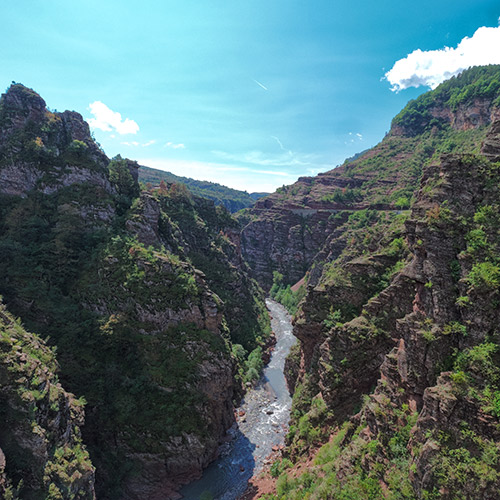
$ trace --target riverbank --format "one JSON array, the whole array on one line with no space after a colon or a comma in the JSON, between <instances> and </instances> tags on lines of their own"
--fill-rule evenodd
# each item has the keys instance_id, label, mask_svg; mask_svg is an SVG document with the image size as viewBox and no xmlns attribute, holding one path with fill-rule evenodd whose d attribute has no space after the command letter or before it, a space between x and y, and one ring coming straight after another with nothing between
<instances>
[{"instance_id":1,"label":"riverbank","mask_svg":"<svg viewBox=\"0 0 500 500\"><path fill-rule=\"evenodd\" d=\"M200 479L182 488L179 492L185 500L213 499L218 500L234 500L243 495L247 488L248 481L262 470L265 465L269 465L269 456L283 445L288 426L291 402L283 372L286 357L296 340L292 333L291 318L283 306L269 299L265 301L271 316L271 326L276 338L276 344L269 361L258 384L248 391L236 413L236 423L228 432L228 441L221 446L219 458L206 469Z\"/></svg>"}]
</instances>

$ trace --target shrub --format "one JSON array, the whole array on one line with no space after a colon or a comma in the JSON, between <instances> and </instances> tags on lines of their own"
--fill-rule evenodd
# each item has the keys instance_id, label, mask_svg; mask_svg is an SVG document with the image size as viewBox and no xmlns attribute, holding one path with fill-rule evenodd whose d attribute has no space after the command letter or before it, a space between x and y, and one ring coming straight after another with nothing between
<instances>
[{"instance_id":1,"label":"shrub","mask_svg":"<svg viewBox=\"0 0 500 500\"><path fill-rule=\"evenodd\" d=\"M500 266L487 261L487 262L478 263L473 266L467 278L467 282L474 288L483 291L490 291L497 290L500 285Z\"/></svg>"}]
</instances>

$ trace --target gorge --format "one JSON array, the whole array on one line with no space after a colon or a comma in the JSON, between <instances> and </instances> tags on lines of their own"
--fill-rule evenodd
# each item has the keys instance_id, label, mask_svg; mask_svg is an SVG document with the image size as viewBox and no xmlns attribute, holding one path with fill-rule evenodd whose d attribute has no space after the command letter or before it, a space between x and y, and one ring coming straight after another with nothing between
<instances>
[{"instance_id":1,"label":"gorge","mask_svg":"<svg viewBox=\"0 0 500 500\"><path fill-rule=\"evenodd\" d=\"M237 423L232 426L229 432L229 441L223 444L220 457L204 471L202 478L181 489L180 494L187 500L196 500L204 495L227 500L240 497L245 491L249 479L261 471L268 462L268 457L283 446L290 415L291 400L283 373L285 359L296 340L293 336L290 318L283 306L273 301L266 300L272 318L271 322L273 332L276 336L277 341L269 363L265 368L257 386L248 391L237 411L238 415Z\"/></svg>"},{"instance_id":2,"label":"gorge","mask_svg":"<svg viewBox=\"0 0 500 500\"><path fill-rule=\"evenodd\" d=\"M19 84L12 85L0 100L0 330L0 493L4 498L55 499L174 499L179 491L190 499L210 492L203 484L180 487L196 478L216 457L228 429L235 429L235 408L256 381L274 343L264 297L270 293L293 310L293 334L300 340L283 365L288 387L293 392L288 435L271 468L258 469L271 450L234 445L227 476L243 475L245 482L256 471L248 498L285 499L495 499L500 488L500 360L499 345L500 241L500 65L471 68L408 104L394 119L390 131L379 144L333 170L312 177L302 177L233 216L211 201L192 195L182 184L139 185L139 164L119 156L110 160L92 138L87 124L77 112L52 113L37 93ZM274 360L284 361L279 344L266 376L278 386L279 409L270 400L262 413L268 426L285 424L288 406L285 387L273 376ZM241 429L259 430L251 410L237 416ZM213 498L234 498L243 492L241 481L229 497L217 489ZM251 399L263 389L259 386L244 403L259 409ZM270 304L273 318L283 314Z\"/></svg>"}]
</instances>

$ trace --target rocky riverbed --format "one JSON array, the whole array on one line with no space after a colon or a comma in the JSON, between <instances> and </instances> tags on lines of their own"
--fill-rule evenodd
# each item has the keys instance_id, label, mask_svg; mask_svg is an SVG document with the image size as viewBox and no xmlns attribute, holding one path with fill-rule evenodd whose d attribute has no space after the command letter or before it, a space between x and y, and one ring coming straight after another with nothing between
<instances>
[{"instance_id":1,"label":"rocky riverbed","mask_svg":"<svg viewBox=\"0 0 500 500\"><path fill-rule=\"evenodd\" d=\"M250 478L256 474L266 465L269 455L283 446L289 419L291 400L283 374L285 359L296 340L292 333L291 317L280 304L268 299L266 303L272 318L271 325L277 341L269 363L264 370L262 378L254 389L249 390L237 411L237 422L228 432L228 440L221 446L220 457L204 471L202 478L184 487L180 493L185 500L234 500L244 493Z\"/></svg>"}]
</instances>

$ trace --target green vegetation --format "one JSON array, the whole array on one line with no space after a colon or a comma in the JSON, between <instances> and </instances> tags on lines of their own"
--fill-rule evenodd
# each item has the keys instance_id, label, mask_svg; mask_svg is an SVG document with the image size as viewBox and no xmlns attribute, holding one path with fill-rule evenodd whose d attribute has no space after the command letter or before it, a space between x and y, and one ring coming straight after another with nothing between
<instances>
[{"instance_id":1,"label":"green vegetation","mask_svg":"<svg viewBox=\"0 0 500 500\"><path fill-rule=\"evenodd\" d=\"M362 194L360 189L356 188L352 189L350 188L336 189L332 194L324 195L321 199L321 201L326 202L332 202L341 204L350 205L362 199Z\"/></svg>"},{"instance_id":2,"label":"green vegetation","mask_svg":"<svg viewBox=\"0 0 500 500\"><path fill-rule=\"evenodd\" d=\"M218 355L230 359L230 342L241 344L250 356L239 361L244 382L254 379L262 366L260 346L270 334L269 320L261 292L256 284L228 262L235 254L234 247L223 231L237 224L225 211L176 189L156 195L161 208L161 233L174 252L144 246L124 231L123 225L126 219L138 220L141 206L134 194L125 160L115 159L110 167L111 177L118 189L117 207L123 218L110 227L94 226L90 229L69 200L83 201L76 187L65 188L52 195L34 194L26 198L1 198L0 203L0 271L4 277L2 291L14 311L58 349L63 384L88 401L87 429L94 429L87 438L93 461L101 474L97 486L116 496L132 464L111 447L102 448L102 443L119 438L130 449L140 452L159 452L159 444L180 433L193 433L205 439L209 431L199 413L192 409L207 403L197 388L197 367L205 360L212 362ZM206 271L205 278L212 290L221 292L212 300L224 315L222 336L186 322L160 328L154 316L165 310L189 312L192 307L203 307L205 292L192 264ZM228 283L241 286L238 290L229 288ZM37 307L26 308L31 303Z\"/></svg>"},{"instance_id":3,"label":"green vegetation","mask_svg":"<svg viewBox=\"0 0 500 500\"><path fill-rule=\"evenodd\" d=\"M225 186L207 181L200 181L185 177L178 176L169 172L154 169L149 167L141 166L139 172L139 180L146 185L150 185L153 187L159 186L162 181L165 183L173 183L185 185L190 192L194 195L214 201L216 205L222 205L231 212L235 212L244 208L252 206L258 198L266 195L267 193L250 193L229 188Z\"/></svg>"},{"instance_id":4,"label":"green vegetation","mask_svg":"<svg viewBox=\"0 0 500 500\"><path fill-rule=\"evenodd\" d=\"M490 98L496 105L500 105L500 65L492 65L471 68L461 74L442 83L432 92L428 92L411 101L393 120L393 124L404 128L408 135L417 135L433 128L444 129L448 124L444 118L433 117L432 112L434 107L447 108L455 112L459 106L469 103L475 98Z\"/></svg>"},{"instance_id":5,"label":"green vegetation","mask_svg":"<svg viewBox=\"0 0 500 500\"><path fill-rule=\"evenodd\" d=\"M257 381L259 378L263 367L262 352L262 348L259 346L250 353L247 360L244 365L244 374L243 381L252 383Z\"/></svg>"},{"instance_id":6,"label":"green vegetation","mask_svg":"<svg viewBox=\"0 0 500 500\"><path fill-rule=\"evenodd\" d=\"M316 455L313 466L295 478L287 474L286 469L290 464L276 466L275 472L281 472L276 485L276 494L265 497L269 500L308 499L338 499L353 500L359 498L377 500L385 497L392 500L415 499L414 494L408 479L411 458L407 447L410 437L410 431L416 421L416 414L410 412L407 406L399 410L394 410L395 421L389 435L380 436L368 441L361 435L363 425L354 430L351 423L347 423L333 433L333 438L319 449Z\"/></svg>"},{"instance_id":7,"label":"green vegetation","mask_svg":"<svg viewBox=\"0 0 500 500\"><path fill-rule=\"evenodd\" d=\"M270 297L283 305L288 311L292 315L296 314L299 304L306 294L306 282L300 285L298 289L294 292L291 288L291 285L285 285L283 281L285 277L280 273L274 270L273 275L273 284L269 293Z\"/></svg>"},{"instance_id":8,"label":"green vegetation","mask_svg":"<svg viewBox=\"0 0 500 500\"><path fill-rule=\"evenodd\" d=\"M318 451L313 468L273 466L277 491L267 499L451 499L495 498L500 480L500 449L498 441L500 410L500 371L498 315L500 300L500 221L498 199L500 192L499 164L486 161L477 152L488 128L459 131L452 129L445 112L466 109L477 97L500 106L500 65L469 70L409 104L393 121L394 129L379 146L344 165L340 176L360 188L360 204L341 219L338 212L330 216L337 224L326 248L320 252L326 262L316 262L311 285L298 326L305 343L301 353L306 373L298 379L293 401L287 456L296 463L326 441ZM318 421L310 419L319 399L327 402ZM413 192L419 181L425 167L425 183L417 197ZM469 153L463 156L439 158L442 153ZM397 208L403 212L390 214L379 209ZM403 211L417 201L411 214ZM373 362L378 355L383 367ZM403 273L393 278L408 263ZM373 370L371 378L364 373Z\"/></svg>"},{"instance_id":9,"label":"green vegetation","mask_svg":"<svg viewBox=\"0 0 500 500\"><path fill-rule=\"evenodd\" d=\"M87 476L94 474L87 450L82 446L78 421L81 416L81 410L71 396L61 388L56 374L58 368L54 352L38 337L25 331L20 322L14 320L0 302L0 379L2 383L0 389L0 420L5 424L0 427L0 441L3 451L8 458L6 471L9 482L4 498L31 498L35 500L63 498L92 499L91 491L85 485ZM67 422L69 431L65 436L59 427L61 421ZM48 450L47 456L40 461L39 453L42 446Z\"/></svg>"},{"instance_id":10,"label":"green vegetation","mask_svg":"<svg viewBox=\"0 0 500 500\"><path fill-rule=\"evenodd\" d=\"M359 315L365 303L388 286L393 276L403 267L408 251L407 244L402 236L407 215L388 211L386 212L366 209L354 212L348 216L347 221L341 226L343 250L335 260L325 263L319 285L329 296L329 305L322 310L327 316L321 319L322 324L328 329L352 319Z\"/></svg>"},{"instance_id":11,"label":"green vegetation","mask_svg":"<svg viewBox=\"0 0 500 500\"><path fill-rule=\"evenodd\" d=\"M139 196L139 187L133 177L126 159L122 159L120 155L119 155L112 159L108 166L109 174L109 179L116 188L118 194L117 203L117 208L120 215L125 213L131 205L133 200Z\"/></svg>"},{"instance_id":12,"label":"green vegetation","mask_svg":"<svg viewBox=\"0 0 500 500\"><path fill-rule=\"evenodd\" d=\"M233 371L233 361L243 381L251 381L262 368L262 349L270 334L270 323L261 288L247 276L233 239L239 225L223 207L215 207L211 201L195 197L182 184L162 184L141 194L134 176L134 163L117 156L110 163L92 140L74 140L61 130L63 121L74 117L45 111L39 123L30 122L7 131L0 147L0 169L6 161L41 172L40 185L51 189L30 191L25 197L0 195L0 289L10 309L57 350L62 384L88 403L84 438L97 471L97 496L120 497L127 477L138 469L128 456L132 453L167 453L172 438L190 434L204 445L214 439L214 428L211 395L203 391L200 366L214 366L227 379ZM46 498L81 497L69 489L67 475L77 474L77 464L88 459L75 440L75 447L57 446L52 464L40 473L52 484ZM25 382L25 396L33 409L46 400L50 416L64 404L54 388L43 384L43 378L33 375L31 383ZM9 125L15 112L0 104L0 123ZM156 235L152 247L141 243L137 234L144 230ZM61 175L76 173L73 183L61 184ZM147 209L153 207L159 220L148 219ZM7 453L4 440L0 429L0 447ZM27 99L39 98L26 89ZM56 364L51 351L48 365ZM36 432L39 424L30 417Z\"/></svg>"}]
</instances>

